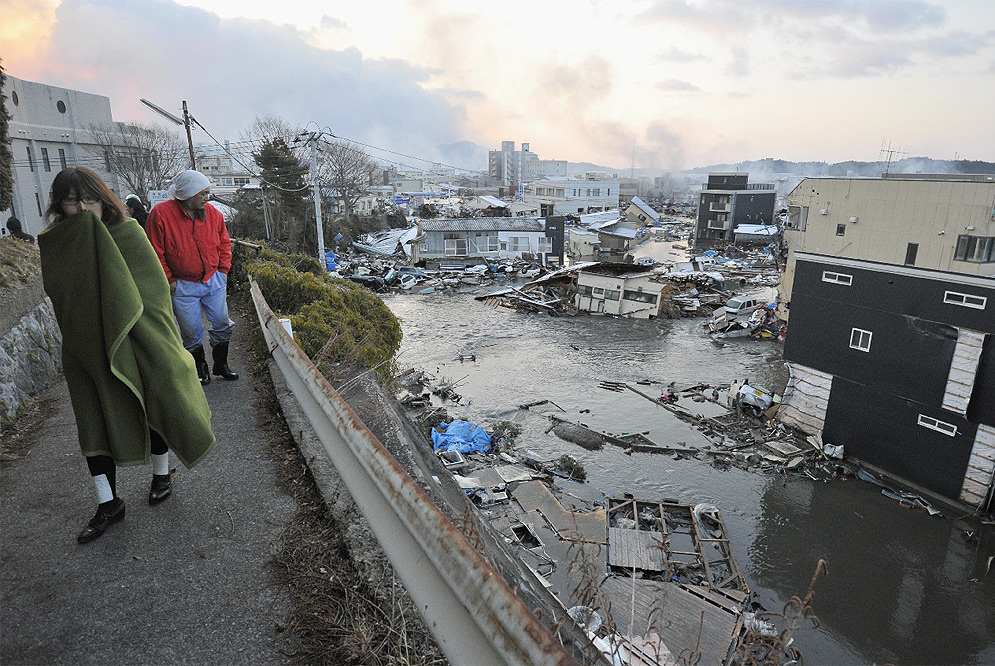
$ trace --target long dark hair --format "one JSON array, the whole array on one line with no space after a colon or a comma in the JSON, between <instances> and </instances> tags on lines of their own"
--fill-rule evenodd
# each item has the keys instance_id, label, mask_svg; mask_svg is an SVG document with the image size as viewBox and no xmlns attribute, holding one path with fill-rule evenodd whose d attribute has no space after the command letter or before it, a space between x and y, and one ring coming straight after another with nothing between
<instances>
[{"instance_id":1,"label":"long dark hair","mask_svg":"<svg viewBox=\"0 0 995 666\"><path fill-rule=\"evenodd\" d=\"M80 166L66 168L57 174L52 185L49 205L44 216L50 225L66 217L61 206L61 202L73 195L79 200L88 195L100 200L102 204L102 221L109 226L123 221L125 215L120 202L117 197L102 180L97 173L88 168Z\"/></svg>"}]
</instances>

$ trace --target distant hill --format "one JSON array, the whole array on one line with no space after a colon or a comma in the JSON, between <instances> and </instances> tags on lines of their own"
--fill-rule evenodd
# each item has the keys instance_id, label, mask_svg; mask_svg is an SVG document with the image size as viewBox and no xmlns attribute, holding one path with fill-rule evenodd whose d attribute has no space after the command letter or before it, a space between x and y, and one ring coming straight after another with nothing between
<instances>
[{"instance_id":1,"label":"distant hill","mask_svg":"<svg viewBox=\"0 0 995 666\"><path fill-rule=\"evenodd\" d=\"M748 172L759 180L777 175L802 176L857 177L880 177L887 167L890 174L913 174L917 173L938 174L995 174L995 162L960 160L937 160L925 157L912 157L894 161L889 165L882 162L847 161L838 163L814 162L795 162L770 158L733 164L714 164L684 171L688 175L706 175L710 172L719 171L739 171Z\"/></svg>"}]
</instances>

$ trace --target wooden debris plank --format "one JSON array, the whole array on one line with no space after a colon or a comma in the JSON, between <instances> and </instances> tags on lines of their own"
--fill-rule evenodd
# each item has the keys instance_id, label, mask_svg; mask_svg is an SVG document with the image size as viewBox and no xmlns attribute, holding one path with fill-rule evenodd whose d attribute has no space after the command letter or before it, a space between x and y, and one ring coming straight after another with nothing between
<instances>
[{"instance_id":1,"label":"wooden debris plank","mask_svg":"<svg viewBox=\"0 0 995 666\"><path fill-rule=\"evenodd\" d=\"M663 534L655 531L645 531L608 527L609 565L626 569L634 568L646 571L662 572L664 568L663 543Z\"/></svg>"},{"instance_id":2,"label":"wooden debris plank","mask_svg":"<svg viewBox=\"0 0 995 666\"><path fill-rule=\"evenodd\" d=\"M736 638L739 619L737 614L690 592L677 585L622 577L610 576L602 584L601 589L611 600L613 617L623 635L645 635L652 631L658 634L671 653L678 656L684 650L701 653L700 664L723 664Z\"/></svg>"},{"instance_id":3,"label":"wooden debris plank","mask_svg":"<svg viewBox=\"0 0 995 666\"><path fill-rule=\"evenodd\" d=\"M511 494L527 513L537 509L564 540L605 544L607 540L606 529L606 510L590 512L573 512L565 509L541 481L532 481L519 484Z\"/></svg>"}]
</instances>

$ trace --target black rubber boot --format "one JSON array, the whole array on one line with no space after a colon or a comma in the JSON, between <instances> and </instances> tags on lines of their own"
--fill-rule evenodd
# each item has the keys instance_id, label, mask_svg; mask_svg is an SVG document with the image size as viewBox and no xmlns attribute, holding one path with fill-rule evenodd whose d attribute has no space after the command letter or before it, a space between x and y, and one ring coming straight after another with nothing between
<instances>
[{"instance_id":1,"label":"black rubber boot","mask_svg":"<svg viewBox=\"0 0 995 666\"><path fill-rule=\"evenodd\" d=\"M220 376L227 380L237 380L240 376L231 370L228 364L229 341L225 341L214 345L212 352L214 364L212 371L214 375Z\"/></svg>"},{"instance_id":2,"label":"black rubber boot","mask_svg":"<svg viewBox=\"0 0 995 666\"><path fill-rule=\"evenodd\" d=\"M198 347L190 351L195 361L197 373L201 384L206 385L210 383L211 377L208 365L205 356L204 350L202 346L198 346Z\"/></svg>"}]
</instances>

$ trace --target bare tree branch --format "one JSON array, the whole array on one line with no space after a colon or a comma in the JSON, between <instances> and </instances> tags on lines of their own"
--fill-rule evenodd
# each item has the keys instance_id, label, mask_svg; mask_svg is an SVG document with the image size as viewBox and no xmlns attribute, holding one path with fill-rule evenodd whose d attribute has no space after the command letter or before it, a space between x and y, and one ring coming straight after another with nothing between
<instances>
[{"instance_id":1,"label":"bare tree branch","mask_svg":"<svg viewBox=\"0 0 995 666\"><path fill-rule=\"evenodd\" d=\"M161 125L136 123L115 123L101 126L92 125L87 128L97 145L105 152L110 169L130 190L148 202L150 190L166 189L172 177L185 168L187 163L187 147L176 134Z\"/></svg>"}]
</instances>

